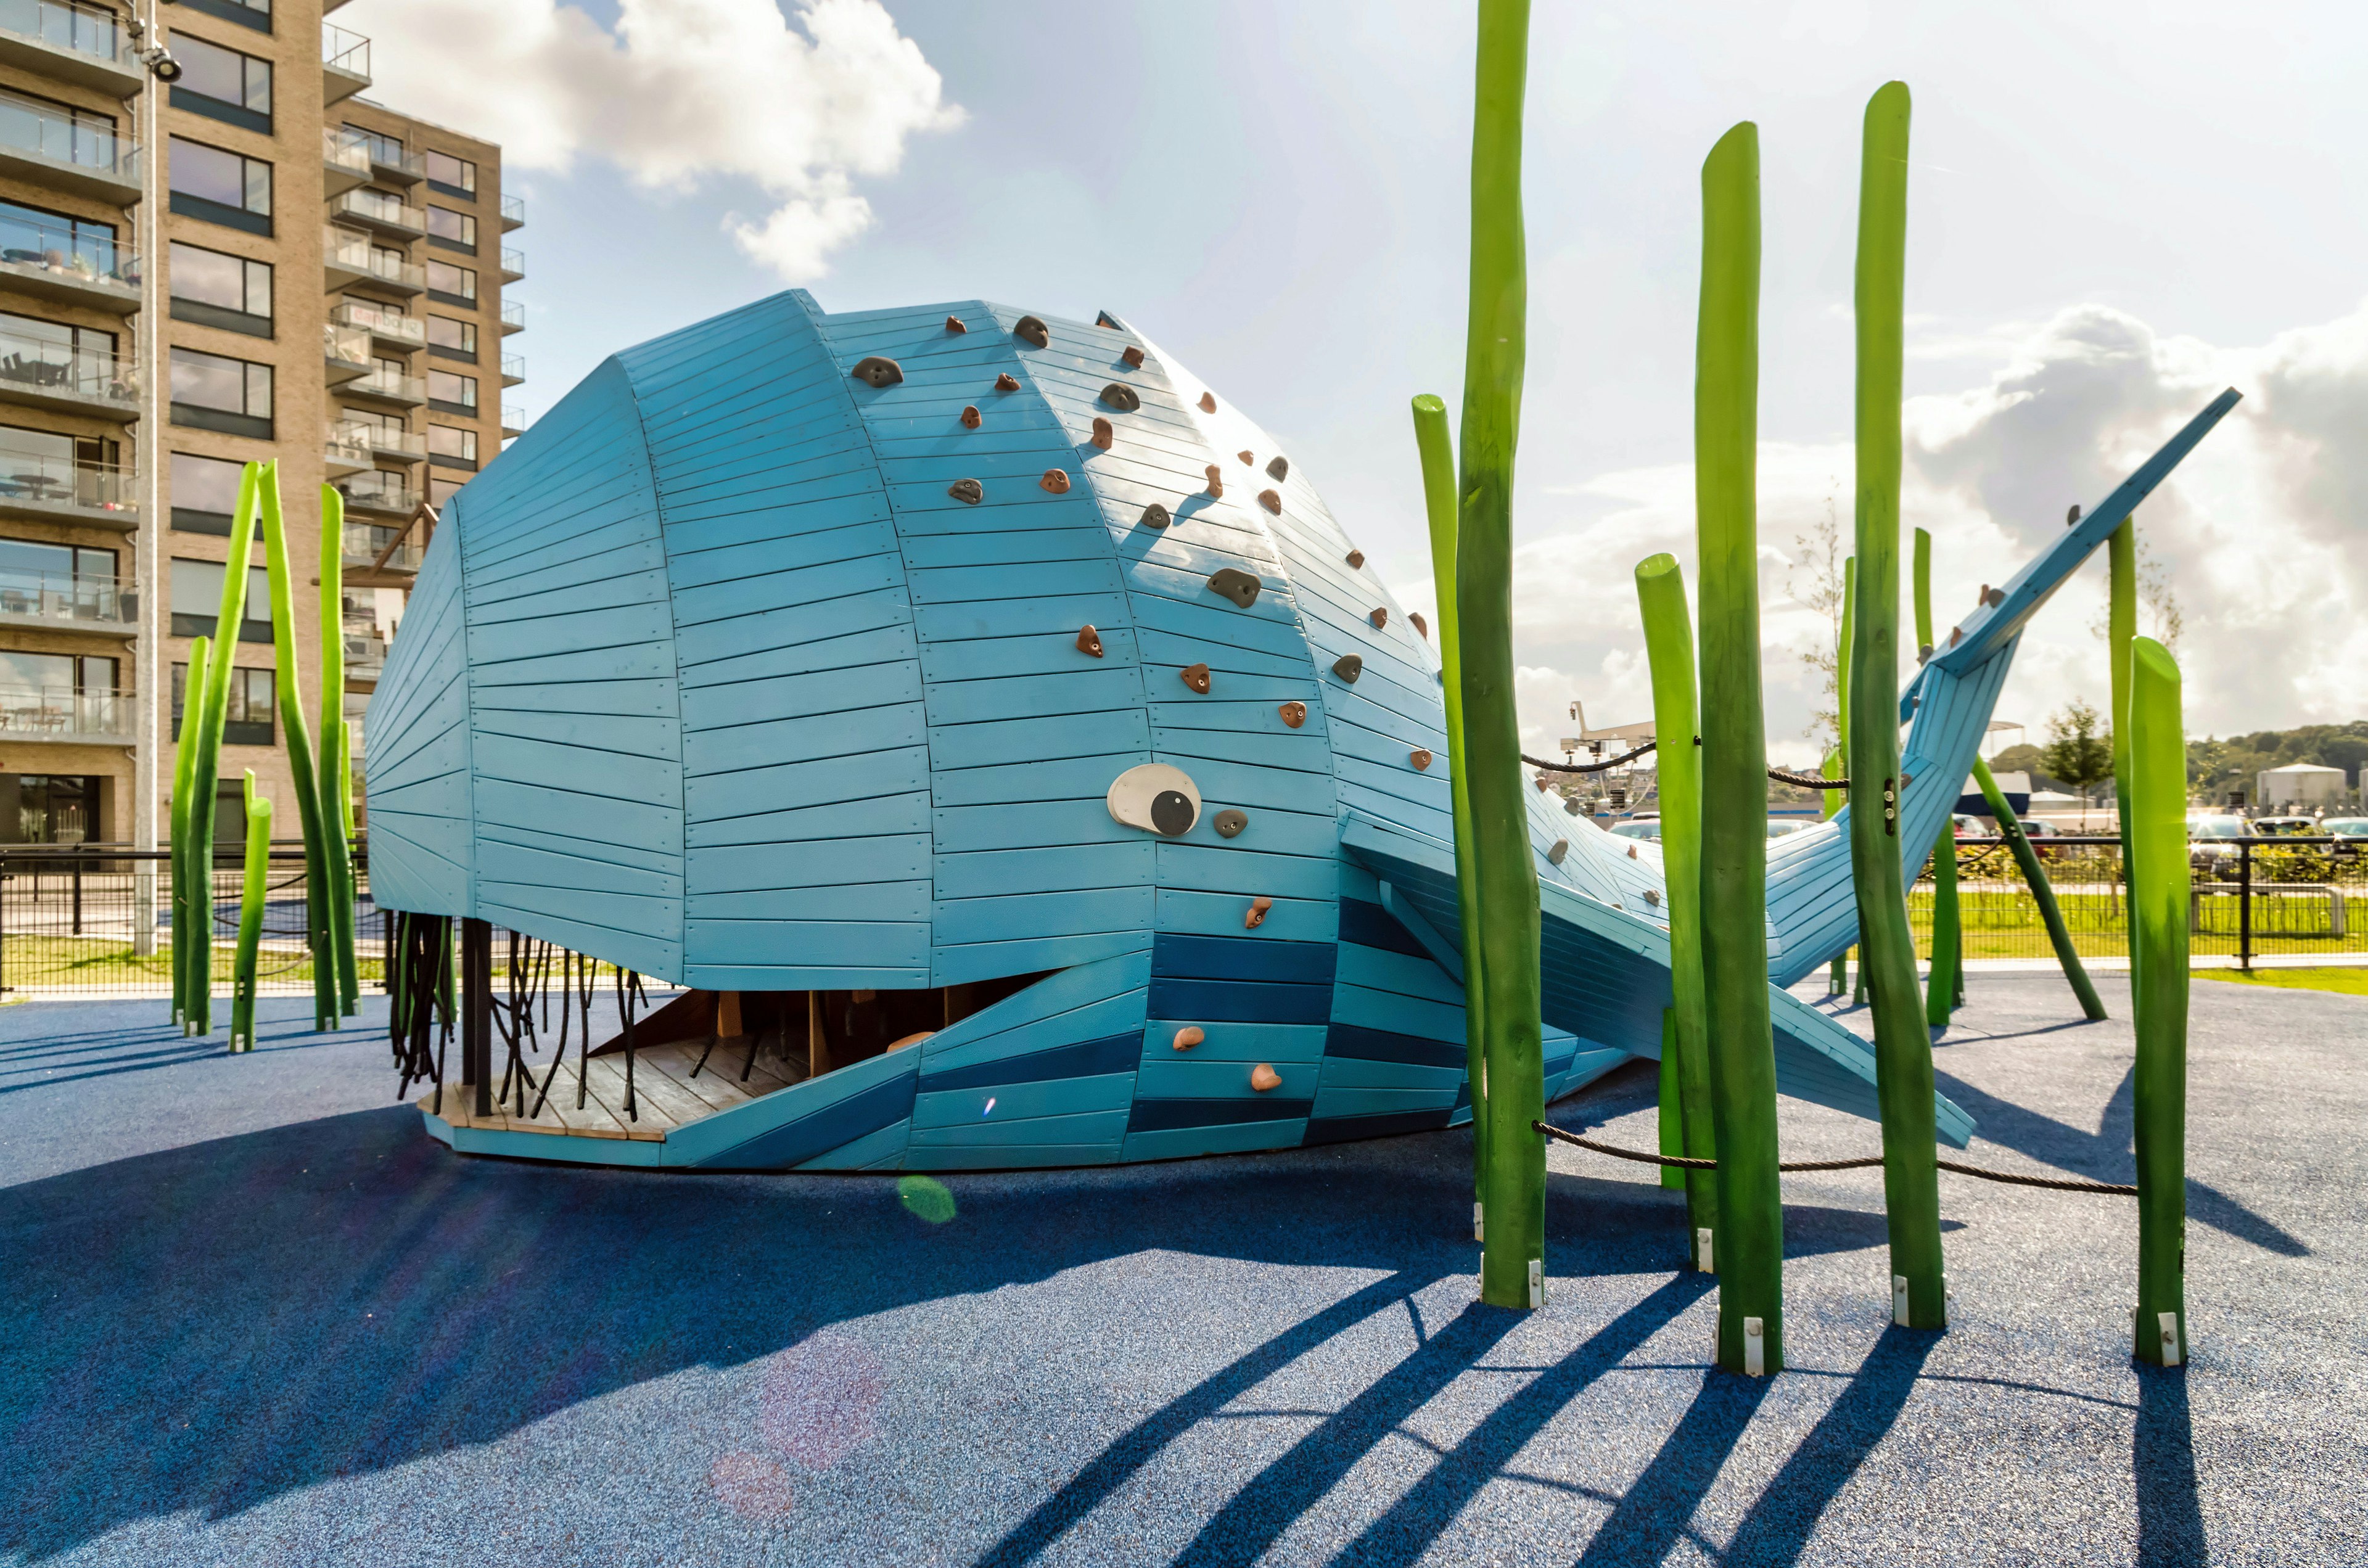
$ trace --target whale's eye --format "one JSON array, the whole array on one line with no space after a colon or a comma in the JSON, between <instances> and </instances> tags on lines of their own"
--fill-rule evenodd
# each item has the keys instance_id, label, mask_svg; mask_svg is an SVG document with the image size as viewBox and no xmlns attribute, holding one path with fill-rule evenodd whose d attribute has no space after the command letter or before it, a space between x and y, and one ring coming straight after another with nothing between
<instances>
[{"instance_id":1,"label":"whale's eye","mask_svg":"<svg viewBox=\"0 0 2368 1568\"><path fill-rule=\"evenodd\" d=\"M1197 816L1197 809L1193 801L1179 790L1161 790L1152 801L1151 818L1154 829L1165 835L1175 836L1189 832Z\"/></svg>"},{"instance_id":2,"label":"whale's eye","mask_svg":"<svg viewBox=\"0 0 2368 1568\"><path fill-rule=\"evenodd\" d=\"M1167 764L1148 764L1127 769L1111 783L1107 795L1108 809L1116 821L1166 836L1180 836L1190 832L1199 821L1201 806L1200 790L1187 773Z\"/></svg>"}]
</instances>

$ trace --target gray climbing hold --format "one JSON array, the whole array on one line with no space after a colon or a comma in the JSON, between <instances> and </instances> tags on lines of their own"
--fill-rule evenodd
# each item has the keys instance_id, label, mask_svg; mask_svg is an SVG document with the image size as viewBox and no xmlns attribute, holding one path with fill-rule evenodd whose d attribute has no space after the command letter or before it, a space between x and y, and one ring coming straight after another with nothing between
<instances>
[{"instance_id":1,"label":"gray climbing hold","mask_svg":"<svg viewBox=\"0 0 2368 1568\"><path fill-rule=\"evenodd\" d=\"M1567 855L1570 843L1565 839L1556 841L1546 854L1550 864L1559 866Z\"/></svg>"},{"instance_id":2,"label":"gray climbing hold","mask_svg":"<svg viewBox=\"0 0 2368 1568\"><path fill-rule=\"evenodd\" d=\"M1266 467L1266 472L1269 477L1280 483L1287 477L1290 466L1287 458L1278 455L1269 460Z\"/></svg>"},{"instance_id":3,"label":"gray climbing hold","mask_svg":"<svg viewBox=\"0 0 2368 1568\"><path fill-rule=\"evenodd\" d=\"M1239 608L1247 608L1254 605L1260 592L1261 583L1259 577L1235 568L1227 567L1212 574L1207 581L1207 587L1235 603Z\"/></svg>"},{"instance_id":4,"label":"gray climbing hold","mask_svg":"<svg viewBox=\"0 0 2368 1568\"><path fill-rule=\"evenodd\" d=\"M1212 825L1220 836L1230 839L1241 834L1247 826L1247 820L1244 812L1230 808L1217 812L1212 821Z\"/></svg>"},{"instance_id":5,"label":"gray climbing hold","mask_svg":"<svg viewBox=\"0 0 2368 1568\"><path fill-rule=\"evenodd\" d=\"M1140 408L1140 396L1133 389L1122 382L1113 382L1105 386L1099 395L1101 402L1122 412L1134 412Z\"/></svg>"},{"instance_id":6,"label":"gray climbing hold","mask_svg":"<svg viewBox=\"0 0 2368 1568\"><path fill-rule=\"evenodd\" d=\"M1049 330L1043 321L1031 315L1020 317L1013 328L1013 335L1041 349L1049 346Z\"/></svg>"},{"instance_id":7,"label":"gray climbing hold","mask_svg":"<svg viewBox=\"0 0 2368 1568\"><path fill-rule=\"evenodd\" d=\"M1575 797L1567 797L1565 808L1567 814L1577 816L1582 814L1582 806L1580 801Z\"/></svg>"},{"instance_id":8,"label":"gray climbing hold","mask_svg":"<svg viewBox=\"0 0 2368 1568\"><path fill-rule=\"evenodd\" d=\"M957 481L950 486L947 493L951 497L968 505L977 505L983 500L983 486L977 479L965 478Z\"/></svg>"},{"instance_id":9,"label":"gray climbing hold","mask_svg":"<svg viewBox=\"0 0 2368 1568\"><path fill-rule=\"evenodd\" d=\"M1354 684L1362 672L1362 661L1360 655L1352 653L1343 655L1332 665L1333 673L1346 683Z\"/></svg>"},{"instance_id":10,"label":"gray climbing hold","mask_svg":"<svg viewBox=\"0 0 2368 1568\"><path fill-rule=\"evenodd\" d=\"M1648 904L1657 907L1661 901L1661 894L1656 890L1646 889L1643 895Z\"/></svg>"},{"instance_id":11,"label":"gray climbing hold","mask_svg":"<svg viewBox=\"0 0 2368 1568\"><path fill-rule=\"evenodd\" d=\"M1139 520L1141 526L1162 530L1168 527L1172 519L1168 511L1162 504L1155 502L1146 506Z\"/></svg>"},{"instance_id":12,"label":"gray climbing hold","mask_svg":"<svg viewBox=\"0 0 2368 1568\"><path fill-rule=\"evenodd\" d=\"M894 359L872 355L860 360L852 369L852 376L875 388L882 388L901 382L904 379L901 368Z\"/></svg>"},{"instance_id":13,"label":"gray climbing hold","mask_svg":"<svg viewBox=\"0 0 2368 1568\"><path fill-rule=\"evenodd\" d=\"M2081 508L2077 503L2070 506L2066 516L2066 522L2067 527L2076 526L2081 516Z\"/></svg>"}]
</instances>

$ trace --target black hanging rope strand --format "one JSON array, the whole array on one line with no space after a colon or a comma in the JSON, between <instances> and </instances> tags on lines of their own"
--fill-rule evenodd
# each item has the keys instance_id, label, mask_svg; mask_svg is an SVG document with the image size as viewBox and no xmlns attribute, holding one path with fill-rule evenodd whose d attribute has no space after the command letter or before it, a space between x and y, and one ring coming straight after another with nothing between
<instances>
[{"instance_id":1,"label":"black hanging rope strand","mask_svg":"<svg viewBox=\"0 0 2368 1568\"><path fill-rule=\"evenodd\" d=\"M1993 1171L1935 1157L1938 1168L1998 1183L2078 1193L2131 1197L2138 1196L2137 1187L2066 1178L2049 1178ZM1535 1120L1532 1128L1551 1138L1615 1158L1639 1163L1691 1169L1715 1170L1717 1161L1646 1153L1603 1143ZM1811 1172L1877 1167L1884 1163L1881 1156L1842 1160L1781 1163L1779 1172Z\"/></svg>"}]
</instances>

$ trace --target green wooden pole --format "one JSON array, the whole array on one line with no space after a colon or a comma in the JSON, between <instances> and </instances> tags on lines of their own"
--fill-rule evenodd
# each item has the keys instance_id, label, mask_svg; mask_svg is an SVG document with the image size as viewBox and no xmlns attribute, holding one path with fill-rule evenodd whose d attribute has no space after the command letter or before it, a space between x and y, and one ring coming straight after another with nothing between
<instances>
[{"instance_id":1,"label":"green wooden pole","mask_svg":"<svg viewBox=\"0 0 2368 1568\"><path fill-rule=\"evenodd\" d=\"M1479 982L1482 949L1472 821L1467 785L1467 745L1463 731L1457 578L1458 509L1454 454L1443 401L1428 392L1413 398L1412 410L1424 492L1436 596L1449 756L1449 768L1464 977L1468 1090L1473 1114L1474 1240L1485 1240L1486 1178L1488 1121L1484 1102L1485 990Z\"/></svg>"},{"instance_id":2,"label":"green wooden pole","mask_svg":"<svg viewBox=\"0 0 2368 1568\"><path fill-rule=\"evenodd\" d=\"M243 468L205 684L206 705L199 714L189 804L194 870L191 942L192 971L199 989L192 994L194 1033L211 1031L213 899L212 878L215 851L215 796L232 676L245 616L248 584L248 561L259 502L260 465L250 463ZM185 705L184 726L190 720Z\"/></svg>"},{"instance_id":3,"label":"green wooden pole","mask_svg":"<svg viewBox=\"0 0 2368 1568\"><path fill-rule=\"evenodd\" d=\"M1909 93L1896 80L1876 90L1865 114L1857 269L1856 556L1858 561L1850 757L1851 865L1860 920L1861 972L1866 976L1873 1026L1895 1320L1907 1326L1936 1330L1947 1326L1938 1199L1933 1067L1905 895L1903 856L1899 837L1898 644L1904 290Z\"/></svg>"},{"instance_id":4,"label":"green wooden pole","mask_svg":"<svg viewBox=\"0 0 2368 1568\"><path fill-rule=\"evenodd\" d=\"M195 986L190 932L194 908L193 823L190 801L195 776L197 740L205 702L205 688L211 639L202 636L194 639L183 696L183 715L176 744L170 829L173 941L173 1013L188 1032L196 1014L191 995Z\"/></svg>"},{"instance_id":5,"label":"green wooden pole","mask_svg":"<svg viewBox=\"0 0 2368 1568\"><path fill-rule=\"evenodd\" d=\"M1761 687L1756 492L1759 226L1759 153L1756 126L1744 121L1721 137L1702 168L1703 233L1695 408L1702 739L1702 932L1716 1174L1719 1364L1732 1371L1772 1373L1782 1366L1782 1212L1779 1187L1776 1094L1765 937L1767 756Z\"/></svg>"},{"instance_id":6,"label":"green wooden pole","mask_svg":"<svg viewBox=\"0 0 2368 1568\"><path fill-rule=\"evenodd\" d=\"M2132 645L2136 634L2135 515L2117 528L2108 540L2109 585L2108 631L2112 739L2114 785L2123 873L2125 930L2131 930L2130 951L2133 995L2136 994L2138 948L2128 915L2130 889L2134 884L2130 865L2131 839L2128 826L2132 806L2128 778Z\"/></svg>"},{"instance_id":7,"label":"green wooden pole","mask_svg":"<svg viewBox=\"0 0 2368 1568\"><path fill-rule=\"evenodd\" d=\"M1661 1051L1656 1073L1657 1097L1656 1117L1657 1149L1665 1156L1684 1156L1683 1117L1679 1080L1678 1040L1675 1007L1662 1010ZM1659 1185L1665 1189L1684 1190L1688 1173L1680 1167L1664 1165L1659 1170Z\"/></svg>"},{"instance_id":8,"label":"green wooden pole","mask_svg":"<svg viewBox=\"0 0 2368 1568\"><path fill-rule=\"evenodd\" d=\"M1470 293L1464 398L1461 421L1457 586L1462 717L1470 753L1465 768L1472 826L1485 1036L1482 1085L1487 1139L1481 1300L1490 1305L1520 1308L1543 1304L1544 1147L1532 1124L1543 1115L1539 901L1521 769L1511 640L1511 505L1525 349L1526 285L1520 175L1529 7L1526 0L1480 0L1471 183Z\"/></svg>"},{"instance_id":9,"label":"green wooden pole","mask_svg":"<svg viewBox=\"0 0 2368 1568\"><path fill-rule=\"evenodd\" d=\"M304 715L293 629L292 582L276 464L266 469L260 486L276 662L278 699L293 780L307 862L308 930L313 941L316 1030L335 1028L336 1020L334 980L323 971L333 961L321 942L321 908L326 853L313 751Z\"/></svg>"},{"instance_id":10,"label":"green wooden pole","mask_svg":"<svg viewBox=\"0 0 2368 1568\"><path fill-rule=\"evenodd\" d=\"M1962 1001L1963 960L1954 812L1930 854L1935 892L1931 958L1926 997L1928 1025L1945 1028L1954 1006ZM1935 648L1930 585L1930 535L1921 528L1913 530L1912 600L1919 660L1929 658Z\"/></svg>"},{"instance_id":11,"label":"green wooden pole","mask_svg":"<svg viewBox=\"0 0 2368 1568\"><path fill-rule=\"evenodd\" d=\"M2059 963L2087 1017L2100 1021L2108 1016L2074 946L2043 865L1984 759L1975 758L1973 775L2032 896Z\"/></svg>"},{"instance_id":12,"label":"green wooden pole","mask_svg":"<svg viewBox=\"0 0 2368 1568\"><path fill-rule=\"evenodd\" d=\"M1699 732L1693 634L1681 571L1674 556L1663 552L1638 564L1635 576L1653 687L1661 831L1669 922L1673 1005L1664 1032L1664 1062L1675 1057L1675 1070L1663 1077L1675 1087L1683 1154L1693 1159L1716 1157L1702 949L1702 763L1692 739ZM1690 1255L1696 1267L1703 1267L1703 1234L1716 1233L1716 1183L1710 1171L1683 1171L1680 1183L1688 1193Z\"/></svg>"},{"instance_id":13,"label":"green wooden pole","mask_svg":"<svg viewBox=\"0 0 2368 1568\"><path fill-rule=\"evenodd\" d=\"M2125 832L2135 858L2132 894L2135 1024L2134 1110L2139 1212L2139 1270L2135 1353L2140 1360L2163 1365L2183 1364L2190 1347L2183 1301L2185 1104L2191 879L2185 824L2187 783L2180 669L2159 642L2134 637L2129 685L2131 806Z\"/></svg>"},{"instance_id":14,"label":"green wooden pole","mask_svg":"<svg viewBox=\"0 0 2368 1568\"><path fill-rule=\"evenodd\" d=\"M358 1006L359 968L353 944L353 878L349 828L343 801L345 775L342 576L343 495L332 486L322 485L319 559L322 687L318 795L324 805L322 828L325 849L322 867L324 930L335 1012L341 1017L352 1014Z\"/></svg>"},{"instance_id":15,"label":"green wooden pole","mask_svg":"<svg viewBox=\"0 0 2368 1568\"><path fill-rule=\"evenodd\" d=\"M1837 745L1825 758L1825 777L1845 777L1849 756L1850 663L1852 654L1857 563L1854 556L1845 557L1841 622L1837 645ZM1852 983L1849 949L1833 959L1829 973L1829 995L1853 989L1856 1000L1863 1000L1862 966L1860 980ZM1823 790L1823 815L1827 821L1839 814L1847 799L1845 790Z\"/></svg>"},{"instance_id":16,"label":"green wooden pole","mask_svg":"<svg viewBox=\"0 0 2368 1568\"><path fill-rule=\"evenodd\" d=\"M255 1013L258 947L268 895L268 854L272 812L271 801L256 794L254 772L249 768L245 775L245 873L239 928L233 976L233 1007L230 1048L233 1052L253 1051L256 1047Z\"/></svg>"}]
</instances>

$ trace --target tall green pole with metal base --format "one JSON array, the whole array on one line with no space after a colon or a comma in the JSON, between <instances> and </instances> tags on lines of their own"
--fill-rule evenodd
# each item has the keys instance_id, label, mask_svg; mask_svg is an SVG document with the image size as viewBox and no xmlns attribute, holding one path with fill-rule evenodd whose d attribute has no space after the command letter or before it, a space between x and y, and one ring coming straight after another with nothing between
<instances>
[{"instance_id":1,"label":"tall green pole with metal base","mask_svg":"<svg viewBox=\"0 0 2368 1568\"><path fill-rule=\"evenodd\" d=\"M267 905L268 858L272 808L269 799L256 795L253 769L245 770L243 799L245 831L244 881L233 980L233 1004L229 1050L233 1052L252 1051L256 1047L256 995L260 934Z\"/></svg>"},{"instance_id":2,"label":"tall green pole with metal base","mask_svg":"<svg viewBox=\"0 0 2368 1568\"><path fill-rule=\"evenodd\" d=\"M2141 1360L2166 1366L2182 1364L2190 1349L2183 1302L2184 1154L2191 875L2185 828L2187 781L2180 670L2160 642L2134 637L2129 681L2131 811L2124 831L2134 857L2131 901L2135 1051L2133 1088L2139 1216L2139 1278L2135 1353Z\"/></svg>"},{"instance_id":3,"label":"tall green pole with metal base","mask_svg":"<svg viewBox=\"0 0 2368 1568\"><path fill-rule=\"evenodd\" d=\"M1413 398L1412 411L1423 483L1438 611L1442 687L1449 749L1451 793L1465 987L1468 1089L1473 1115L1474 1240L1484 1240L1487 1120L1481 1091L1484 1082L1485 994L1479 979L1482 949L1473 861L1474 837L1466 779L1467 748L1463 732L1457 596L1457 506L1455 460L1443 400L1427 392Z\"/></svg>"},{"instance_id":4,"label":"tall green pole with metal base","mask_svg":"<svg viewBox=\"0 0 2368 1568\"><path fill-rule=\"evenodd\" d=\"M196 724L188 820L193 875L188 952L194 990L188 998L185 1027L200 1035L211 1031L213 902L212 877L215 856L215 798L233 666L245 616L250 547L259 506L263 465L249 463L243 470L203 691L204 708L189 710L185 696L184 727Z\"/></svg>"},{"instance_id":5,"label":"tall green pole with metal base","mask_svg":"<svg viewBox=\"0 0 2368 1568\"><path fill-rule=\"evenodd\" d=\"M1702 949L1702 758L1691 738L1699 733L1693 637L1681 572L1674 556L1663 552L1638 564L1635 576L1653 685L1655 733L1663 739L1656 756L1661 811L1661 846L1668 887L1674 1029L1665 1029L1665 1058L1674 1054L1682 1147L1688 1158L1715 1159ZM1691 1258L1695 1267L1708 1272L1714 1267L1717 1204L1714 1176L1709 1171L1685 1170Z\"/></svg>"},{"instance_id":6,"label":"tall green pole with metal base","mask_svg":"<svg viewBox=\"0 0 2368 1568\"><path fill-rule=\"evenodd\" d=\"M183 695L182 714L176 749L170 821L173 942L173 1018L191 1033L198 1010L192 991L201 983L196 973L192 934L195 919L195 843L190 800L194 788L199 720L204 705L211 640L202 634L193 641Z\"/></svg>"},{"instance_id":7,"label":"tall green pole with metal base","mask_svg":"<svg viewBox=\"0 0 2368 1568\"><path fill-rule=\"evenodd\" d=\"M1851 866L1860 921L1861 971L1867 979L1874 1036L1895 1322L1918 1329L1946 1327L1937 1183L1934 1077L1906 900L1898 824L1900 804L1897 675L1905 257L1909 96L1904 83L1891 82L1876 91L1865 113L1857 270L1856 555L1858 562L1850 758Z\"/></svg>"},{"instance_id":8,"label":"tall green pole with metal base","mask_svg":"<svg viewBox=\"0 0 2368 1568\"><path fill-rule=\"evenodd\" d=\"M1926 998L1926 1019L1929 1026L1945 1028L1961 998L1963 953L1954 812L1930 852L1934 886L1933 930ZM1919 659L1929 658L1935 648L1930 586L1930 536L1921 528L1913 530L1912 599Z\"/></svg>"},{"instance_id":9,"label":"tall green pole with metal base","mask_svg":"<svg viewBox=\"0 0 2368 1568\"><path fill-rule=\"evenodd\" d=\"M1473 834L1473 888L1479 925L1477 990L1483 998L1483 1100L1487 1152L1480 1299L1492 1306L1531 1307L1543 1304L1544 1147L1533 1125L1543 1113L1540 909L1520 760L1511 640L1511 503L1525 354L1526 281L1520 178L1529 5L1526 0L1480 0L1471 176L1470 300L1460 456L1457 586L1462 714L1469 752L1465 771Z\"/></svg>"},{"instance_id":10,"label":"tall green pole with metal base","mask_svg":"<svg viewBox=\"0 0 2368 1568\"><path fill-rule=\"evenodd\" d=\"M2043 865L1984 759L1975 757L1972 773L2032 894L2060 965L2088 1019L2101 1020L2108 1016L2076 949Z\"/></svg>"},{"instance_id":11,"label":"tall green pole with metal base","mask_svg":"<svg viewBox=\"0 0 2368 1568\"><path fill-rule=\"evenodd\" d=\"M321 521L318 564L321 676L316 793L320 805L324 855L318 880L323 894L321 926L335 1011L342 1017L358 1008L359 966L353 942L354 871L344 803L346 790L342 554L344 496L325 483L320 488Z\"/></svg>"},{"instance_id":12,"label":"tall green pole with metal base","mask_svg":"<svg viewBox=\"0 0 2368 1568\"><path fill-rule=\"evenodd\" d=\"M1782 1366L1782 1213L1779 1187L1776 1090L1765 937L1767 753L1762 700L1756 498L1759 286L1760 249L1759 154L1756 126L1747 121L1731 129L1711 151L1702 172L1703 230L1695 407L1702 746L1702 933L1716 1175L1719 1365L1748 1375L1772 1373Z\"/></svg>"},{"instance_id":13,"label":"tall green pole with metal base","mask_svg":"<svg viewBox=\"0 0 2368 1568\"><path fill-rule=\"evenodd\" d=\"M325 1030L337 1028L335 959L324 937L325 903L332 892L313 748L303 709L293 625L292 577L276 465L268 465L262 476L261 506L276 663L278 700L306 856L308 901L307 921L314 975L314 1028Z\"/></svg>"}]
</instances>

